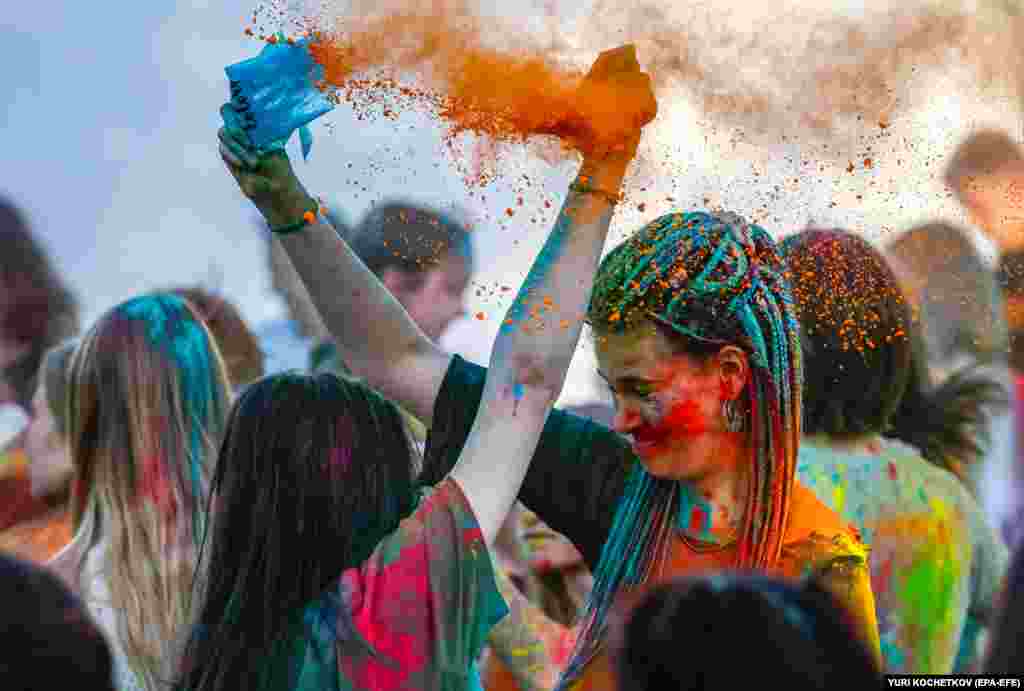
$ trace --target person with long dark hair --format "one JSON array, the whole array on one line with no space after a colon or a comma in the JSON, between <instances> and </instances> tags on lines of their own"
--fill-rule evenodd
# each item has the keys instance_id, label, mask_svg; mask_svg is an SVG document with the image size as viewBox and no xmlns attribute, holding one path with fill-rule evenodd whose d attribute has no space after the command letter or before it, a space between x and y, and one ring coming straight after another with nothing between
<instances>
[{"instance_id":1,"label":"person with long dark hair","mask_svg":"<svg viewBox=\"0 0 1024 691\"><path fill-rule=\"evenodd\" d=\"M398 408L361 382L332 374L271 376L249 387L234 405L213 480L210 515L211 537L197 576L199 609L178 687L190 691L239 689L467 689L472 683L471 667L489 629L505 609L495 587L489 548L517 493L581 333L581 313L593 280L562 275L557 259L583 265L595 261L610 224L603 191L572 194L543 251L533 265L497 339L478 413L453 469L432 489L417 488L412 445ZM241 131L221 130L222 156L242 188L278 234L300 274L310 273L310 263L331 262L344 282L346 271L358 274L365 292L346 289L327 302L310 286L323 320L338 338L371 332L407 344L405 327L368 318L383 307L404 312L331 227L317 219L316 205L297 180L284 152L255 152ZM630 49L601 54L588 77L620 92L644 97L620 102L634 123L624 134L624 150L591 155L584 164L597 180L619 182L638 145L641 129L657 112L650 83ZM523 312L522 304L557 294L561 304L536 321ZM435 351L419 355L436 364L443 356ZM364 311L354 323L348 308ZM412 411L426 421L430 411ZM426 340L414 326L415 342Z\"/></svg>"},{"instance_id":2,"label":"person with long dark hair","mask_svg":"<svg viewBox=\"0 0 1024 691\"><path fill-rule=\"evenodd\" d=\"M997 384L970 372L947 380L938 390L923 387L921 373L925 366L919 323L914 320L901 283L883 255L864 240L846 231L808 229L783 241L804 340L806 375L804 387L804 438L799 455L798 477L824 502L857 527L871 547L871 568L885 668L888 673L943 674L968 668L978 660L977 632L991 621L992 599L1006 565L1006 550L964 482L964 467L978 456L977 431L984 426L985 411L1001 394ZM887 438L898 420L900 440Z\"/></svg>"}]
</instances>

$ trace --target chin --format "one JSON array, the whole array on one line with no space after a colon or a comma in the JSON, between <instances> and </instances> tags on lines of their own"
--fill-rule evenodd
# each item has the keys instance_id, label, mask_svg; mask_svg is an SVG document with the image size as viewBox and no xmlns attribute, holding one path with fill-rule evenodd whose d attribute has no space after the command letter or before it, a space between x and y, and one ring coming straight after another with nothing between
<instances>
[{"instance_id":1,"label":"chin","mask_svg":"<svg viewBox=\"0 0 1024 691\"><path fill-rule=\"evenodd\" d=\"M638 458L647 471L653 476L661 479L674 480L684 480L689 479L690 475L685 468L681 468L679 459L670 452L662 452L653 454L643 454L637 453Z\"/></svg>"}]
</instances>

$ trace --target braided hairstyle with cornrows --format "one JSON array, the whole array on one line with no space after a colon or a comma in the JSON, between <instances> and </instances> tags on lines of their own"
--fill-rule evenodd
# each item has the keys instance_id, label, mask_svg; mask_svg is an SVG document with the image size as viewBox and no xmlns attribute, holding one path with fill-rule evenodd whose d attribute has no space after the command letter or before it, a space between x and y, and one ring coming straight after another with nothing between
<instances>
[{"instance_id":1,"label":"braided hairstyle with cornrows","mask_svg":"<svg viewBox=\"0 0 1024 691\"><path fill-rule=\"evenodd\" d=\"M769 233L731 213L689 212L661 216L610 252L600 265L587 317L596 335L629 330L652 320L680 352L704 357L730 344L743 349L749 359L751 376L742 396L751 458L749 465L751 487L739 538L737 568L764 570L774 565L780 556L787 523L801 429L801 397L802 377L799 333L783 261ZM633 467L595 574L595 582L577 645L560 687L565 688L595 654L605 633L607 613L618 593L646 583L668 555L673 532L678 526L682 488L678 481L652 476L640 463Z\"/></svg>"}]
</instances>

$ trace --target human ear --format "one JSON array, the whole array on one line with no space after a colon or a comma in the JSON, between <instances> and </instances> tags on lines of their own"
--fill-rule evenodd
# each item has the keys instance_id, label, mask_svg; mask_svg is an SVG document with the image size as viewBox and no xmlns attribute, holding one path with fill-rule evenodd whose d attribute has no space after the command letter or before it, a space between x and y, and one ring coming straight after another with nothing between
<instances>
[{"instance_id":1,"label":"human ear","mask_svg":"<svg viewBox=\"0 0 1024 691\"><path fill-rule=\"evenodd\" d=\"M740 348L733 346L726 346L715 356L721 388L722 398L728 400L734 400L740 396L750 376L749 362L746 353Z\"/></svg>"}]
</instances>

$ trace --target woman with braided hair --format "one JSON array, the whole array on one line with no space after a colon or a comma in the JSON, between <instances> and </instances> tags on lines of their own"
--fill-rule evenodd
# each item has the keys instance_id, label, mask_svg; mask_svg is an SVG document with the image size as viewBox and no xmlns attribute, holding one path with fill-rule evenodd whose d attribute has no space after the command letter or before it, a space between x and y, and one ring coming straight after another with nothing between
<instances>
[{"instance_id":1,"label":"woman with braided hair","mask_svg":"<svg viewBox=\"0 0 1024 691\"><path fill-rule=\"evenodd\" d=\"M792 579L818 575L847 605L858 630L877 656L878 641L864 548L853 531L794 479L800 432L801 352L782 261L766 231L730 215L670 214L651 223L598 264L615 201L638 142L639 129L623 149L588 153L556 227L556 235L572 239L561 245L548 241L536 262L549 268L550 283L520 293L502 330L528 334L536 358L551 358L572 320L586 315L596 334L601 372L616 394L616 431L558 409L549 413L518 497L523 504L579 548L596 579L579 640L559 687L576 689L615 688L604 644L607 612L619 594L668 578L727 568L759 571ZM336 233L313 230L284 237L282 242L350 368L370 385L418 417L430 428L420 483L438 484L450 473L468 442L489 378L487 370L443 351L422 332ZM264 187L242 189L264 209L269 220L284 226L308 207L309 197L283 168L279 177L271 169ZM621 51L602 78L616 82L638 72L635 54ZM625 108L645 92L624 88L619 99ZM593 297L579 289L594 279Z\"/></svg>"}]
</instances>

